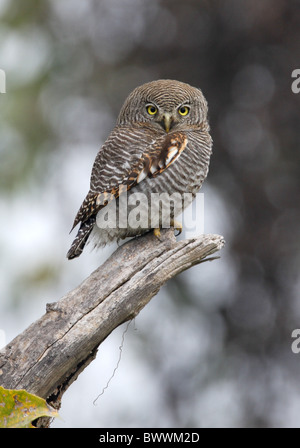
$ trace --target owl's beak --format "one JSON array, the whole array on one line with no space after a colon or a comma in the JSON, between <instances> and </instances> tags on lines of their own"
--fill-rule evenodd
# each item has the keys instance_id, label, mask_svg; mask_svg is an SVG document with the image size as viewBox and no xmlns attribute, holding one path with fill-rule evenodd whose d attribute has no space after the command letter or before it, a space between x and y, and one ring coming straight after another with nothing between
<instances>
[{"instance_id":1,"label":"owl's beak","mask_svg":"<svg viewBox=\"0 0 300 448\"><path fill-rule=\"evenodd\" d=\"M162 124L164 128L167 133L169 132L172 126L173 122L173 118L172 114L166 113L164 113L163 117Z\"/></svg>"}]
</instances>

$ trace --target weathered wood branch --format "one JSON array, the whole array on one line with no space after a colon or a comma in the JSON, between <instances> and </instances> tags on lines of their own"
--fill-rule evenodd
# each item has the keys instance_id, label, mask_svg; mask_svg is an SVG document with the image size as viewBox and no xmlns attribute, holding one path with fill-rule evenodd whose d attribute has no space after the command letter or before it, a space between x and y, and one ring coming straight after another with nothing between
<instances>
[{"instance_id":1,"label":"weathered wood branch","mask_svg":"<svg viewBox=\"0 0 300 448\"><path fill-rule=\"evenodd\" d=\"M69 386L95 357L99 345L117 326L135 317L139 312L159 290L163 284L176 275L192 266L204 261L211 255L223 247L225 239L218 235L202 235L196 238L176 242L173 229L163 231L160 241L151 233L130 241L118 248L104 264L97 269L76 288L57 302L47 304L46 313L12 341L0 353L0 385L6 388L19 389L23 388L48 400L52 405L59 406L62 395Z\"/></svg>"}]
</instances>

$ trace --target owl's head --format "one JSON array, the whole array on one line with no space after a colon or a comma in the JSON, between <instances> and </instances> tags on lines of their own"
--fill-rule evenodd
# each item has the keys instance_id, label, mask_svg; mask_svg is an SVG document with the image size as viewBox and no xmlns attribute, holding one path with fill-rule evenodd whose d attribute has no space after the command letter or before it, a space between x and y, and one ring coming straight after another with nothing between
<instances>
[{"instance_id":1,"label":"owl's head","mask_svg":"<svg viewBox=\"0 0 300 448\"><path fill-rule=\"evenodd\" d=\"M200 89L191 86L185 83L173 80L157 80L142 85L133 90L126 99L121 109L118 119L117 124L122 125L137 122L150 123L157 128L166 132L173 130L182 130L191 125L199 125L207 120L207 103Z\"/></svg>"}]
</instances>

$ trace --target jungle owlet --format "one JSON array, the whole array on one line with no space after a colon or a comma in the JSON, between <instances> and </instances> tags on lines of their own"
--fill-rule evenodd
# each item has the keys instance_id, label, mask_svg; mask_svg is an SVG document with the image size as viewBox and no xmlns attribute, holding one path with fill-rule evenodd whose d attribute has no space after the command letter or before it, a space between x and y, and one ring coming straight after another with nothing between
<instances>
[{"instance_id":1,"label":"jungle owlet","mask_svg":"<svg viewBox=\"0 0 300 448\"><path fill-rule=\"evenodd\" d=\"M157 236L160 228L164 227L161 209L156 203L163 198L166 202L171 194L183 205L183 195L189 199L184 201L184 208L192 201L207 175L212 145L207 118L207 103L201 91L185 83L173 80L157 80L138 87L129 95L122 107L115 127L102 147L97 154L91 173L90 189L75 218L72 230L80 222L80 227L67 255L68 259L79 257L87 241L93 239L97 247L112 241L142 234L153 227ZM169 201L170 224L175 226L174 219L177 215L176 201ZM139 213L133 215L138 221L138 226L130 214L139 204ZM111 206L112 220L103 215L107 212ZM151 213L156 206L157 212L154 216L154 225ZM110 223L103 226L103 222Z\"/></svg>"}]
</instances>

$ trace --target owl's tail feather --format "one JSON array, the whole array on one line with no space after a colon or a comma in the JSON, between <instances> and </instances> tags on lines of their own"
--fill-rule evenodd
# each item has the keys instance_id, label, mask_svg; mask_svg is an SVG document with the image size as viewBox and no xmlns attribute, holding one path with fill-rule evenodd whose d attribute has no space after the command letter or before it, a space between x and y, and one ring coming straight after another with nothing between
<instances>
[{"instance_id":1,"label":"owl's tail feather","mask_svg":"<svg viewBox=\"0 0 300 448\"><path fill-rule=\"evenodd\" d=\"M81 224L78 232L67 254L67 259L72 259L78 257L82 252L93 228L95 223L95 219L96 218L92 217L86 221L82 223Z\"/></svg>"}]
</instances>

